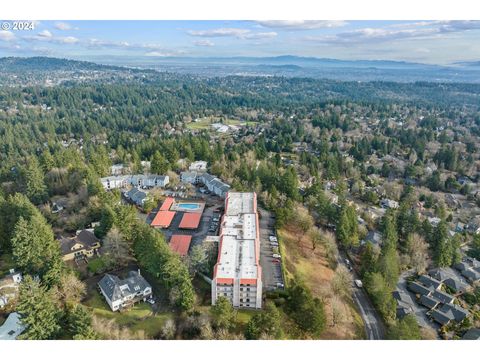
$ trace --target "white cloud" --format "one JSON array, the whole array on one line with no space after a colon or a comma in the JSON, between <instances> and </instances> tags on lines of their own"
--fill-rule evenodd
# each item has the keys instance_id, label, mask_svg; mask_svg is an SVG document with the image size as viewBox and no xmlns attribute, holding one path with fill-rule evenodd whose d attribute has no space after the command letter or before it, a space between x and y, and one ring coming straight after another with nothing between
<instances>
[{"instance_id":1,"label":"white cloud","mask_svg":"<svg viewBox=\"0 0 480 360\"><path fill-rule=\"evenodd\" d=\"M164 57L175 56L176 54L169 52L156 51L146 52L145 56L154 57Z\"/></svg>"},{"instance_id":2,"label":"white cloud","mask_svg":"<svg viewBox=\"0 0 480 360\"><path fill-rule=\"evenodd\" d=\"M278 28L288 30L307 30L327 28L334 28L341 27L347 25L347 21L335 20L266 20L262 21L255 21L259 24L265 27L274 28Z\"/></svg>"},{"instance_id":3,"label":"white cloud","mask_svg":"<svg viewBox=\"0 0 480 360\"><path fill-rule=\"evenodd\" d=\"M194 45L199 46L210 47L214 46L214 43L211 41L207 39L204 39L200 40L194 41Z\"/></svg>"},{"instance_id":4,"label":"white cloud","mask_svg":"<svg viewBox=\"0 0 480 360\"><path fill-rule=\"evenodd\" d=\"M71 44L78 43L79 41L79 39L72 36L68 36L66 37L60 37L54 38L54 41L57 42L67 44Z\"/></svg>"},{"instance_id":5,"label":"white cloud","mask_svg":"<svg viewBox=\"0 0 480 360\"><path fill-rule=\"evenodd\" d=\"M336 44L348 44L372 42L385 42L406 39L429 39L444 36L448 34L456 33L480 29L480 21L434 21L430 22L419 22L415 23L399 24L395 27L391 26L384 28L364 28L351 31L343 32L334 35L318 36L309 36L304 39L314 41L321 43Z\"/></svg>"},{"instance_id":6,"label":"white cloud","mask_svg":"<svg viewBox=\"0 0 480 360\"><path fill-rule=\"evenodd\" d=\"M73 27L71 24L64 22L58 22L56 23L55 24L55 28L62 31L71 30L78 30L78 28L77 27Z\"/></svg>"},{"instance_id":7,"label":"white cloud","mask_svg":"<svg viewBox=\"0 0 480 360\"><path fill-rule=\"evenodd\" d=\"M53 35L50 31L46 30L44 30L39 33L38 34L39 37L44 38L52 38L53 36Z\"/></svg>"},{"instance_id":8,"label":"white cloud","mask_svg":"<svg viewBox=\"0 0 480 360\"><path fill-rule=\"evenodd\" d=\"M188 31L188 34L192 36L209 37L240 37L244 36L251 31L247 29L233 28L217 28L219 29L203 30L192 30Z\"/></svg>"},{"instance_id":9,"label":"white cloud","mask_svg":"<svg viewBox=\"0 0 480 360\"><path fill-rule=\"evenodd\" d=\"M244 38L249 39L257 39L272 38L276 37L278 34L275 32L260 32L256 33L249 33L244 36Z\"/></svg>"},{"instance_id":10,"label":"white cloud","mask_svg":"<svg viewBox=\"0 0 480 360\"><path fill-rule=\"evenodd\" d=\"M278 35L276 32L253 32L249 29L235 28L216 28L218 29L200 30L189 30L188 34L192 36L203 37L233 37L241 39L255 39L272 38Z\"/></svg>"},{"instance_id":11,"label":"white cloud","mask_svg":"<svg viewBox=\"0 0 480 360\"><path fill-rule=\"evenodd\" d=\"M15 38L14 32L1 30L0 33L0 40L3 41L13 41Z\"/></svg>"}]
</instances>

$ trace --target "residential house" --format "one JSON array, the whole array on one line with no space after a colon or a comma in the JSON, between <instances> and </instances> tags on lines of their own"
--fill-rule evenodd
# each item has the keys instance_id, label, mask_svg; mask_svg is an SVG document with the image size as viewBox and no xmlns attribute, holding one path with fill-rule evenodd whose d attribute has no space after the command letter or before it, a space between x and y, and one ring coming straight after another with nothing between
<instances>
[{"instance_id":1,"label":"residential house","mask_svg":"<svg viewBox=\"0 0 480 360\"><path fill-rule=\"evenodd\" d=\"M19 314L15 312L9 314L8 318L6 320L0 328L0 340L15 340L18 336L22 334L25 329L25 325L21 322Z\"/></svg>"},{"instance_id":2,"label":"residential house","mask_svg":"<svg viewBox=\"0 0 480 360\"><path fill-rule=\"evenodd\" d=\"M430 296L426 296L422 295L420 298L419 303L431 310L437 307L440 303L440 301Z\"/></svg>"},{"instance_id":3,"label":"residential house","mask_svg":"<svg viewBox=\"0 0 480 360\"><path fill-rule=\"evenodd\" d=\"M180 181L184 183L187 183L195 185L199 183L200 179L197 172L195 171L185 171L180 173Z\"/></svg>"},{"instance_id":4,"label":"residential house","mask_svg":"<svg viewBox=\"0 0 480 360\"><path fill-rule=\"evenodd\" d=\"M142 191L137 188L132 188L132 189L125 193L124 192L124 196L136 205L142 207L145 203L148 197L146 193Z\"/></svg>"},{"instance_id":5,"label":"residential house","mask_svg":"<svg viewBox=\"0 0 480 360\"><path fill-rule=\"evenodd\" d=\"M0 280L0 309L2 309L10 303L12 298L13 300L18 294L19 289L19 285L23 279L22 273L14 269L10 269L9 274Z\"/></svg>"},{"instance_id":6,"label":"residential house","mask_svg":"<svg viewBox=\"0 0 480 360\"><path fill-rule=\"evenodd\" d=\"M229 190L230 190L230 186L222 182L221 180L214 176L207 173L203 173L205 174L200 175L199 180L202 183L206 186L208 190L217 195L224 198Z\"/></svg>"},{"instance_id":7,"label":"residential house","mask_svg":"<svg viewBox=\"0 0 480 360\"><path fill-rule=\"evenodd\" d=\"M473 329L469 329L463 336L462 339L465 340L480 340L480 329L476 328L471 328Z\"/></svg>"},{"instance_id":8,"label":"residential house","mask_svg":"<svg viewBox=\"0 0 480 360\"><path fill-rule=\"evenodd\" d=\"M428 296L432 294L434 290L433 288L429 288L422 285L416 282L410 282L408 285L408 289L416 294L422 296L420 295Z\"/></svg>"},{"instance_id":9,"label":"residential house","mask_svg":"<svg viewBox=\"0 0 480 360\"><path fill-rule=\"evenodd\" d=\"M59 238L62 257L64 261L75 260L80 260L84 259L89 258L96 254L101 246L100 241L94 234L92 229L86 229L78 232L78 233L75 237L67 238L63 237Z\"/></svg>"},{"instance_id":10,"label":"residential house","mask_svg":"<svg viewBox=\"0 0 480 360\"><path fill-rule=\"evenodd\" d=\"M421 275L420 277L419 275L418 281L428 288L432 288L436 290L439 290L441 287L442 283L436 279L426 275Z\"/></svg>"},{"instance_id":11,"label":"residential house","mask_svg":"<svg viewBox=\"0 0 480 360\"><path fill-rule=\"evenodd\" d=\"M207 164L209 164L205 161L194 161L196 162L192 162L189 167L189 171L205 172L207 169Z\"/></svg>"},{"instance_id":12,"label":"residential house","mask_svg":"<svg viewBox=\"0 0 480 360\"><path fill-rule=\"evenodd\" d=\"M125 175L113 176L105 177L100 179L103 186L105 190L109 190L119 188L124 188L130 185L136 187L165 187L169 182L169 177L161 175L148 175L138 174L136 175Z\"/></svg>"},{"instance_id":13,"label":"residential house","mask_svg":"<svg viewBox=\"0 0 480 360\"><path fill-rule=\"evenodd\" d=\"M432 294L431 296L437 299L443 304L453 304L454 298L455 297L443 291L439 290L435 290Z\"/></svg>"},{"instance_id":14,"label":"residential house","mask_svg":"<svg viewBox=\"0 0 480 360\"><path fill-rule=\"evenodd\" d=\"M115 164L110 167L110 174L114 176L116 176L124 174L127 170L127 168L123 165L125 164Z\"/></svg>"},{"instance_id":15,"label":"residential house","mask_svg":"<svg viewBox=\"0 0 480 360\"><path fill-rule=\"evenodd\" d=\"M102 278L98 284L100 291L105 298L112 311L118 311L129 307L140 301L145 301L152 297L152 287L143 277L138 269L138 272L134 271L130 271L127 278L122 280L118 276L107 274Z\"/></svg>"}]
</instances>

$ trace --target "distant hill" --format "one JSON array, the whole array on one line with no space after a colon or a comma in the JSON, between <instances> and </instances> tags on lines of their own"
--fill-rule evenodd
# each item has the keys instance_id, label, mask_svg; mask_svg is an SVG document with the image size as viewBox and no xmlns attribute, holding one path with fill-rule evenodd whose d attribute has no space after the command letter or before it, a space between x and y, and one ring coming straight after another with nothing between
<instances>
[{"instance_id":1,"label":"distant hill","mask_svg":"<svg viewBox=\"0 0 480 360\"><path fill-rule=\"evenodd\" d=\"M0 59L0 69L8 71L64 71L87 70L91 71L100 70L118 70L122 68L117 66L107 65L102 65L90 62L47 57L30 57L26 58L18 57L4 57Z\"/></svg>"}]
</instances>

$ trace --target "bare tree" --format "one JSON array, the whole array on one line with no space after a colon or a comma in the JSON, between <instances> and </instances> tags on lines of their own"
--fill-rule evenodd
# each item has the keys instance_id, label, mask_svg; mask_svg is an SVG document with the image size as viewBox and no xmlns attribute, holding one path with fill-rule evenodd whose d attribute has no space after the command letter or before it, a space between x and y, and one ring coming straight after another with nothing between
<instances>
[{"instance_id":1,"label":"bare tree","mask_svg":"<svg viewBox=\"0 0 480 360\"><path fill-rule=\"evenodd\" d=\"M112 228L107 234L104 240L104 249L114 264L119 267L124 266L129 262L132 258L129 245L120 232L116 227L112 227Z\"/></svg>"},{"instance_id":2,"label":"bare tree","mask_svg":"<svg viewBox=\"0 0 480 360\"><path fill-rule=\"evenodd\" d=\"M332 289L334 293L338 296L342 298L347 299L351 298L352 290L352 286L353 278L351 274L348 270L344 265L339 265L336 270L334 275L332 279Z\"/></svg>"},{"instance_id":3,"label":"bare tree","mask_svg":"<svg viewBox=\"0 0 480 360\"><path fill-rule=\"evenodd\" d=\"M429 262L428 250L429 248L428 244L422 236L414 232L409 238L407 242L407 251L410 258L410 266L418 273L424 273L428 266Z\"/></svg>"},{"instance_id":4,"label":"bare tree","mask_svg":"<svg viewBox=\"0 0 480 360\"><path fill-rule=\"evenodd\" d=\"M55 290L57 298L64 304L71 303L77 303L85 296L86 292L86 285L81 281L72 273L68 273L61 278L59 286L56 287Z\"/></svg>"}]
</instances>

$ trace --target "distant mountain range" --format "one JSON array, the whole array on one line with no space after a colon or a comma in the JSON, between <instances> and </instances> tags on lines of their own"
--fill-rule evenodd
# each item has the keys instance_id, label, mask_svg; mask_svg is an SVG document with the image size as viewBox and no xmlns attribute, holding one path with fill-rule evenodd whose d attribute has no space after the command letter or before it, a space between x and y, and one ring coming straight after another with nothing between
<instances>
[{"instance_id":1,"label":"distant mountain range","mask_svg":"<svg viewBox=\"0 0 480 360\"><path fill-rule=\"evenodd\" d=\"M454 63L450 66L433 65L400 61L378 60L345 60L285 55L274 57L147 57L135 58L127 57L107 58L99 58L96 62L42 57L20 58L16 57L0 58L0 72L9 72L88 71L147 73L153 70L161 72L173 72L211 77L235 75L246 76L277 76L323 78L346 81L383 81L406 82L424 81L435 82L457 82L480 83L480 61Z\"/></svg>"}]
</instances>

